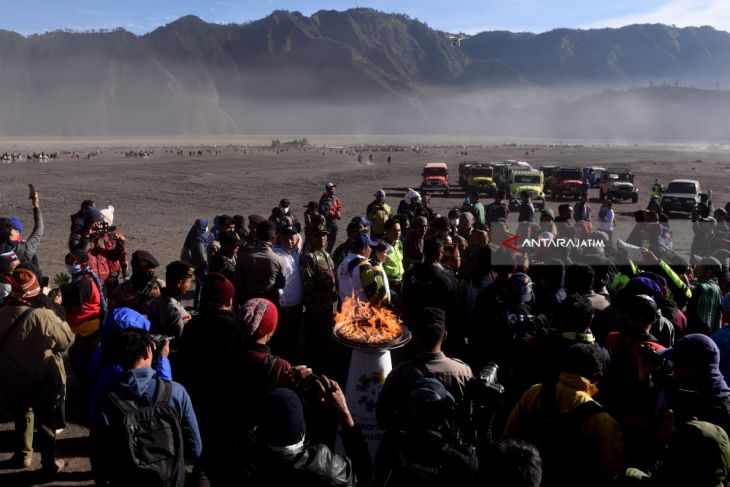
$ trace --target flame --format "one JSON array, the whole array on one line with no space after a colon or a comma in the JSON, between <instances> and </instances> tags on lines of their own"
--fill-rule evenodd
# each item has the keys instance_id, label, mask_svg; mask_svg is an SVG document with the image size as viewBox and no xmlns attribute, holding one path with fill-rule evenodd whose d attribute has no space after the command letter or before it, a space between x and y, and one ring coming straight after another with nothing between
<instances>
[{"instance_id":1,"label":"flame","mask_svg":"<svg viewBox=\"0 0 730 487\"><path fill-rule=\"evenodd\" d=\"M341 337L352 341L371 344L382 344L390 342L400 337L403 331L396 315L388 309L373 306L366 302L358 300L354 294L350 297L346 298L342 304L341 309L335 316L335 332Z\"/></svg>"}]
</instances>

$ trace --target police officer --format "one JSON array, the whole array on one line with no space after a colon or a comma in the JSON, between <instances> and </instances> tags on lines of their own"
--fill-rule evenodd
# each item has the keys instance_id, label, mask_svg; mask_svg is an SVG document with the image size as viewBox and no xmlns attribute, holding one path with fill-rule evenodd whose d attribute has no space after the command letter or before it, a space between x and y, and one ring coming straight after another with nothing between
<instances>
[{"instance_id":1,"label":"police officer","mask_svg":"<svg viewBox=\"0 0 730 487\"><path fill-rule=\"evenodd\" d=\"M328 230L324 224L319 224L313 231L310 239L311 251L300 256L300 267L303 284L303 302L305 309L304 318L306 338L307 364L314 368L319 368L334 325L333 316L334 305L337 299L337 294L335 276L335 267L332 258L326 249L328 237Z\"/></svg>"}]
</instances>

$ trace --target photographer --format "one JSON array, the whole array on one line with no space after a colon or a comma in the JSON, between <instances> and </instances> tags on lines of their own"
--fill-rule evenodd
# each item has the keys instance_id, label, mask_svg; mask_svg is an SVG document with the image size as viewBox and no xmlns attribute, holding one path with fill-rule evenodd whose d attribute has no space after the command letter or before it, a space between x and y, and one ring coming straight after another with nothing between
<instances>
[{"instance_id":1,"label":"photographer","mask_svg":"<svg viewBox=\"0 0 730 487\"><path fill-rule=\"evenodd\" d=\"M439 380L434 378L423 378L416 381L409 395L410 414L408 424L401 430L390 431L385 434L376 453L375 469L376 483L380 486L403 486L410 485L433 486L467 486L474 485L478 469L477 451L472 447L458 445L449 426L449 420L453 419L456 407L456 401Z\"/></svg>"},{"instance_id":2,"label":"photographer","mask_svg":"<svg viewBox=\"0 0 730 487\"><path fill-rule=\"evenodd\" d=\"M69 240L69 251L81 250L89 255L89 267L100 279L104 287L104 294L109 297L117 286L122 262L126 261L127 253L125 246L125 237L113 227L107 226L100 211L94 207L88 207L83 210L84 226L80 231L71 234Z\"/></svg>"},{"instance_id":3,"label":"photographer","mask_svg":"<svg viewBox=\"0 0 730 487\"><path fill-rule=\"evenodd\" d=\"M115 289L110 298L111 308L126 307L134 310L146 316L149 314L150 306L153 300L161 295L161 291L166 284L156 277L155 273L159 263L149 252L142 250L133 252L131 262L132 272L131 278L120 285Z\"/></svg>"}]
</instances>

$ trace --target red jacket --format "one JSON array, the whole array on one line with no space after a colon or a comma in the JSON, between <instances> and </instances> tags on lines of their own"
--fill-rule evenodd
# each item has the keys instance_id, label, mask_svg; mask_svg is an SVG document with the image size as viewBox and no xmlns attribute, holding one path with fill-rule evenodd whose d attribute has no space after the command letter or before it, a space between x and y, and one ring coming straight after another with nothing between
<instances>
[{"instance_id":1,"label":"red jacket","mask_svg":"<svg viewBox=\"0 0 730 487\"><path fill-rule=\"evenodd\" d=\"M121 271L121 263L125 261L127 257L127 252L123 242L119 241L114 244L107 233L102 238L90 240L78 234L72 234L69 246L71 251L78 249L85 251L89 255L89 260L88 264L91 269L100 279L102 283L106 283L110 275Z\"/></svg>"},{"instance_id":2,"label":"red jacket","mask_svg":"<svg viewBox=\"0 0 730 487\"><path fill-rule=\"evenodd\" d=\"M100 317L101 309L101 299L99 290L90 275L86 274L79 280L61 286L62 303L67 315L67 321L73 330L78 325Z\"/></svg>"}]
</instances>

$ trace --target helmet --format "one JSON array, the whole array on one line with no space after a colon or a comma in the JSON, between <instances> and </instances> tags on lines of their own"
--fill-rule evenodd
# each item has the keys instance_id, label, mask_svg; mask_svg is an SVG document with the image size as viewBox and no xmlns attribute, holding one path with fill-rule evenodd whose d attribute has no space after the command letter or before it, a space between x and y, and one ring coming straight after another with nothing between
<instances>
[{"instance_id":1,"label":"helmet","mask_svg":"<svg viewBox=\"0 0 730 487\"><path fill-rule=\"evenodd\" d=\"M404 198L407 204L414 204L414 198L417 202L421 200L421 195L413 189L409 189L406 193Z\"/></svg>"}]
</instances>

